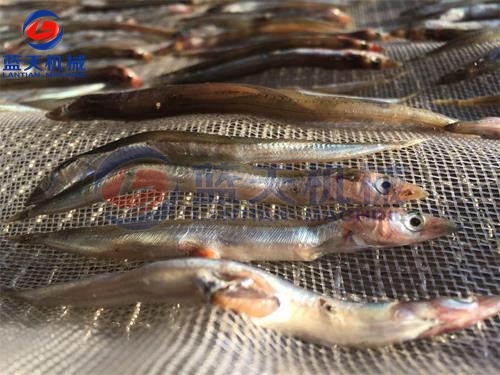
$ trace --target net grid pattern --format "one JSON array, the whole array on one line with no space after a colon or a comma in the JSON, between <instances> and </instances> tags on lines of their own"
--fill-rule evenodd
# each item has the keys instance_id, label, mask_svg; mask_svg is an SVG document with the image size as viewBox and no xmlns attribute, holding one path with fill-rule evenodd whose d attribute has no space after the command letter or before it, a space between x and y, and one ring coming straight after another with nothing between
<instances>
[{"instance_id":1,"label":"net grid pattern","mask_svg":"<svg viewBox=\"0 0 500 375\"><path fill-rule=\"evenodd\" d=\"M428 199L405 206L452 220L461 227L456 234L415 246L327 256L314 262L259 262L254 264L304 288L335 297L368 302L392 299L417 300L443 296L467 296L471 294L499 294L500 271L498 266L499 246L497 236L500 220L498 207L500 154L498 141L412 131L382 131L363 128L337 129L310 129L254 116L230 115L185 116L129 123L106 121L56 123L36 114L1 113L0 118L0 137L3 146L0 161L0 221L24 208L24 202L34 187L50 170L69 157L132 134L150 130L168 129L250 137L312 139L335 142L400 141L420 137L428 139L424 144L333 164L299 164L286 166L295 169L332 167L336 165L391 172L430 191ZM374 349L319 346L258 327L245 317L210 306L185 306L158 304L137 304L120 308L91 309L64 307L52 308L33 306L6 298L0 298L0 372L5 373L61 373L65 372L138 373L319 373L359 373L363 372L424 373L451 371L459 373L498 373L500 319L494 318L455 334ZM36 245L14 244L6 239L11 235L76 227L107 225L105 215L117 215L131 221L139 213L99 205L0 226L0 286L30 288L82 278L101 273L136 268L141 262L119 262L91 259ZM432 99L446 97L464 98L498 92L499 71L454 85L436 87L432 83L443 74L479 56L499 43L487 42L421 61L412 62L408 74L392 83L363 91L366 96L395 97L420 92L407 103L414 106L432 109L457 118L470 119L499 115L496 107L433 106ZM254 209L258 212L286 211L292 218L305 218L309 210L338 211L346 206L296 207L261 204L198 204L193 195L178 193L174 207L166 215L171 220L192 217L194 212L208 218L221 214L223 209L240 210ZM345 72L298 68L268 71L239 81L273 86L318 84L379 77L383 72ZM385 24L414 2L368 1L353 6L351 12L362 27ZM413 43L402 42L385 43L388 56L401 60L408 60L439 45L433 42ZM166 63L141 67L147 76L157 74L159 68L174 69L175 61L165 57Z\"/></svg>"}]
</instances>

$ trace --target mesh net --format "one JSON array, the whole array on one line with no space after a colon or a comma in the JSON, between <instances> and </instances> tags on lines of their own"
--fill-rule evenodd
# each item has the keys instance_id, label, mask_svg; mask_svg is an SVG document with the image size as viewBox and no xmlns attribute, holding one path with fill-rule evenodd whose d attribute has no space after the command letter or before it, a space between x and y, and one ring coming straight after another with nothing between
<instances>
[{"instance_id":1,"label":"mesh net","mask_svg":"<svg viewBox=\"0 0 500 375\"><path fill-rule=\"evenodd\" d=\"M417 300L441 296L466 296L472 294L500 294L499 245L497 236L500 220L498 207L500 154L498 141L439 134L432 135L406 131L377 131L366 129L299 129L289 124L251 116L189 116L129 123L105 121L58 123L33 113L0 113L2 156L0 160L0 188L1 220L24 208L24 202L37 183L55 166L69 157L131 134L151 130L169 129L254 137L315 139L325 141L398 141L420 136L428 138L425 144L339 163L344 166L389 172L421 186L431 193L427 199L407 206L458 222L461 229L453 235L415 246L328 256L313 262L262 262L255 265L307 289L335 297L370 302L390 299ZM68 372L135 373L139 372L220 373L330 372L341 373L390 371L394 372L427 373L440 371L498 373L500 319L495 318L455 334L374 349L319 346L258 327L244 317L209 306L135 305L118 308L92 309L63 307L51 308L33 306L3 297L0 301L0 372L5 373L59 373ZM35 245L14 244L5 239L10 235L75 227L106 225L106 215L118 215L133 220L136 211L120 212L108 205L96 205L67 213L40 217L23 222L0 226L0 286L29 288L83 278L95 274L138 267L139 262L117 262L91 259ZM410 63L410 74L390 84L364 91L367 96L396 97L419 91L408 103L414 106L429 108L458 118L471 119L500 114L497 107L434 107L430 100L440 97L466 98L498 92L499 71L438 89L433 83L439 76L482 54L498 43L482 43L428 59ZM301 68L269 71L240 81L271 85L316 84L377 77L385 73L344 71L340 72ZM415 2L367 2L352 6L351 12L363 27L390 24L400 11ZM197 204L191 194L178 194L167 218L214 217L229 207L216 204ZM291 217L304 218L314 210L340 210L342 206L298 207L242 204L229 205L232 210L255 210L259 213L273 215L276 209L288 212ZM395 42L385 45L388 55L400 60L407 60L440 44ZM159 64L140 67L150 77L160 69L173 69L178 62L167 58ZM296 164L293 168L306 169L308 164Z\"/></svg>"}]
</instances>

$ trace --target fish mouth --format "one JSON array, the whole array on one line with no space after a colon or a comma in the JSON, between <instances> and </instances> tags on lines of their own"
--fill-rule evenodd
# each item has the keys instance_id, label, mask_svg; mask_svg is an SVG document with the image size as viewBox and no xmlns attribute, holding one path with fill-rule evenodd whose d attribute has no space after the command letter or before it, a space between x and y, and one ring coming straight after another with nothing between
<instances>
[{"instance_id":1,"label":"fish mouth","mask_svg":"<svg viewBox=\"0 0 500 375\"><path fill-rule=\"evenodd\" d=\"M68 110L68 105L64 105L59 107L58 107L50 111L45 114L46 117L52 120L59 121L68 121L71 119L68 115L69 111Z\"/></svg>"},{"instance_id":2,"label":"fish mouth","mask_svg":"<svg viewBox=\"0 0 500 375\"><path fill-rule=\"evenodd\" d=\"M438 334L452 332L459 329L465 328L500 313L500 296L479 296L466 299L460 299L442 298L437 300L431 304L432 314L434 317L436 325L424 333L419 337L429 337Z\"/></svg>"},{"instance_id":3,"label":"fish mouth","mask_svg":"<svg viewBox=\"0 0 500 375\"><path fill-rule=\"evenodd\" d=\"M426 227L423 232L424 240L428 240L443 236L448 235L457 231L458 229L458 225L446 219L436 217L428 215L426 215Z\"/></svg>"}]
</instances>

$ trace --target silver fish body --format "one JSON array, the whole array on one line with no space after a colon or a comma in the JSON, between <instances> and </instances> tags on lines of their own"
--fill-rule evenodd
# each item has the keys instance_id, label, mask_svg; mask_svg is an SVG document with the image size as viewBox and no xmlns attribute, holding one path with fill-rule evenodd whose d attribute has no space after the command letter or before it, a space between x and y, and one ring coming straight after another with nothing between
<instances>
[{"instance_id":1,"label":"silver fish body","mask_svg":"<svg viewBox=\"0 0 500 375\"><path fill-rule=\"evenodd\" d=\"M341 144L302 140L289 140L261 139L169 131L153 131L130 136L68 159L56 168L42 180L27 201L28 206L51 198L77 183L96 179L106 169L126 166L128 164L148 161L161 162L182 166L205 166L208 160L212 166L228 164L234 167L242 164L263 163L278 163L339 161L371 154L377 152L410 146L421 142L421 140L415 140L398 143L363 143Z\"/></svg>"},{"instance_id":2,"label":"silver fish body","mask_svg":"<svg viewBox=\"0 0 500 375\"><path fill-rule=\"evenodd\" d=\"M244 261L267 260L295 260L310 261L327 254L356 251L371 248L383 248L413 244L449 234L456 229L453 223L447 220L415 212L410 212L397 208L382 208L368 207L338 213L328 221L270 220L256 219L196 220L168 220L146 229L118 226L80 228L14 237L19 242L42 244L62 250L89 256L108 258L149 260L191 256L199 256L211 258L224 258Z\"/></svg>"},{"instance_id":3,"label":"silver fish body","mask_svg":"<svg viewBox=\"0 0 500 375\"><path fill-rule=\"evenodd\" d=\"M17 220L44 214L52 214L90 205L101 202L106 202L123 207L134 207L134 201L155 199L155 206L159 206L170 191L187 192L198 194L220 195L224 201L247 201L259 203L269 203L295 205L311 205L335 203L347 203L381 205L406 203L412 200L425 198L428 194L417 186L403 181L397 178L371 172L365 172L348 169L332 171L328 170L311 172L267 170L267 175L258 171L247 171L212 169L208 170L174 166L161 163L141 163L123 167L98 179L90 179L80 182L45 200L16 214L12 219ZM149 189L143 193L138 193L134 191L141 187Z\"/></svg>"},{"instance_id":4,"label":"silver fish body","mask_svg":"<svg viewBox=\"0 0 500 375\"><path fill-rule=\"evenodd\" d=\"M364 347L374 347L426 337L467 327L500 313L500 296L471 297L467 299L439 298L430 301L410 302L361 303L345 301L308 291L254 267L230 261L197 259L181 259L151 263L140 268L122 273L99 275L88 279L36 289L4 292L35 304L46 305L63 305L103 307L141 302L146 303L208 303L245 315L258 325L312 342L327 345L335 344Z\"/></svg>"}]
</instances>

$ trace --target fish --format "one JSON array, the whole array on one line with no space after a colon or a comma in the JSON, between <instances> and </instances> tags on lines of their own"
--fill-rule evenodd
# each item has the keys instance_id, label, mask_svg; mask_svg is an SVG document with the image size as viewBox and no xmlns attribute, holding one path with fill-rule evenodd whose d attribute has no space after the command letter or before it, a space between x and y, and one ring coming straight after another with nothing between
<instances>
[{"instance_id":1,"label":"fish","mask_svg":"<svg viewBox=\"0 0 500 375\"><path fill-rule=\"evenodd\" d=\"M257 25L268 20L286 19L293 18L299 19L301 18L315 20L323 20L339 28L345 28L352 24L352 19L348 14L335 7L330 7L327 9L304 9L289 7L288 4L282 4L279 9L270 7L266 10L239 13L203 14L197 17L185 18L178 23L186 28L193 28L201 25L210 24L229 29L234 28L249 27L249 24L253 23ZM270 4L264 4L269 6Z\"/></svg>"},{"instance_id":2,"label":"fish","mask_svg":"<svg viewBox=\"0 0 500 375\"><path fill-rule=\"evenodd\" d=\"M190 14L194 11L193 7L178 0L150 0L146 1L125 1L127 2L119 1L85 1L80 4L79 10L82 12L93 12L114 11L118 10L151 7L156 7L154 8L165 6L169 14Z\"/></svg>"},{"instance_id":3,"label":"fish","mask_svg":"<svg viewBox=\"0 0 500 375\"><path fill-rule=\"evenodd\" d=\"M295 205L308 205L337 203L371 204L379 205L390 204L400 204L427 197L427 193L420 187L403 181L398 178L372 172L344 169L305 172L271 170L253 171L248 168L234 166L231 170L224 169L224 165L215 165L213 169L205 169L202 165L194 168L174 166L164 163L136 163L130 162L114 167L111 173L88 170L79 171L73 175L63 174L66 169L56 170L48 177L49 183L41 182L28 201L36 205L18 213L11 219L15 221L45 214L53 214L91 205L95 203L106 202L113 205L133 207L136 201L150 201L151 205L160 206L169 191L188 192L199 194L222 195L224 200ZM149 187L145 193L135 193L139 186ZM153 195L154 203L149 195Z\"/></svg>"},{"instance_id":4,"label":"fish","mask_svg":"<svg viewBox=\"0 0 500 375\"><path fill-rule=\"evenodd\" d=\"M386 69L399 67L401 64L378 53L355 50L334 50L323 48L292 48L251 55L228 61L225 57L215 60L209 60L168 73L155 78L161 84L171 84L217 82L224 81L276 68L304 66L309 67L320 67L326 69Z\"/></svg>"},{"instance_id":5,"label":"fish","mask_svg":"<svg viewBox=\"0 0 500 375\"><path fill-rule=\"evenodd\" d=\"M143 34L148 34L160 37L173 37L177 32L176 30L162 27L142 25L134 23L103 21L91 21L87 20L82 22L76 21L63 22L64 32L68 33L77 32L88 30L93 30L114 31L118 30L130 32L135 32Z\"/></svg>"},{"instance_id":6,"label":"fish","mask_svg":"<svg viewBox=\"0 0 500 375\"><path fill-rule=\"evenodd\" d=\"M492 4L477 4L461 7L454 8L449 10L445 12L440 15L440 20L452 22L475 20L480 20L500 18L500 4L490 3Z\"/></svg>"},{"instance_id":7,"label":"fish","mask_svg":"<svg viewBox=\"0 0 500 375\"><path fill-rule=\"evenodd\" d=\"M6 79L2 80L2 89L17 90L23 88L50 87L70 86L94 83L105 83L115 87L117 86L134 88L138 88L142 86L142 79L130 68L119 65L113 65L100 68L87 69L83 72L84 76L69 77L63 72L60 77L56 71L54 74L56 76L49 78L45 77L16 78Z\"/></svg>"},{"instance_id":8,"label":"fish","mask_svg":"<svg viewBox=\"0 0 500 375\"><path fill-rule=\"evenodd\" d=\"M12 103L8 102L0 101L0 112L27 112L40 113L44 113L41 109L30 106L17 103Z\"/></svg>"},{"instance_id":9,"label":"fish","mask_svg":"<svg viewBox=\"0 0 500 375\"><path fill-rule=\"evenodd\" d=\"M282 91L261 86L226 83L212 83L208 84L168 85L162 87L117 93L84 95L70 104L55 109L47 113L48 118L59 121L100 119L133 120L190 114L211 113L241 113L290 121L294 123L304 123L308 126L316 126L325 127L324 123L338 123L339 121L372 124L376 121L379 125L416 125L423 129L439 129L458 120L428 110L414 108L398 104L382 103L374 101L317 95L306 95L290 90Z\"/></svg>"},{"instance_id":10,"label":"fish","mask_svg":"<svg viewBox=\"0 0 500 375\"><path fill-rule=\"evenodd\" d=\"M267 36L259 36L252 38L241 44L218 47L195 49L191 49L175 51L176 55L187 57L217 58L219 62L222 57L226 61L242 57L275 50L278 49L301 48L317 48L340 49L352 49L376 52L381 52L382 48L378 44L365 41L361 39L356 39L344 36L318 35L313 37L293 34L288 36L273 35Z\"/></svg>"},{"instance_id":11,"label":"fish","mask_svg":"<svg viewBox=\"0 0 500 375\"><path fill-rule=\"evenodd\" d=\"M461 37L465 37L469 35L473 32L482 31L492 29L498 29L500 26L500 20L473 21L467 22L451 22L436 20L430 20L419 26L407 28L401 28L391 31L391 35L395 37L409 39L415 41L437 40L438 41L449 41Z\"/></svg>"},{"instance_id":12,"label":"fish","mask_svg":"<svg viewBox=\"0 0 500 375\"><path fill-rule=\"evenodd\" d=\"M321 86L316 86L309 88L293 88L293 90L298 92L301 94L319 96L326 96L336 98L341 98L359 100L368 100L373 102L386 103L392 104L403 103L417 95L416 93L408 95L404 97L398 98L390 98L368 97L359 96L336 94L328 92L328 87L325 91ZM288 89L280 89L282 92Z\"/></svg>"},{"instance_id":13,"label":"fish","mask_svg":"<svg viewBox=\"0 0 500 375\"><path fill-rule=\"evenodd\" d=\"M333 21L346 26L352 22L351 17L341 9L338 4L328 3L317 3L298 1L286 2L286 3L274 1L263 2L255 1L243 1L224 4L219 4L209 8L206 12L206 15L218 14L227 16L228 15L256 13L291 16L311 16ZM203 14L200 18L204 16Z\"/></svg>"},{"instance_id":14,"label":"fish","mask_svg":"<svg viewBox=\"0 0 500 375\"><path fill-rule=\"evenodd\" d=\"M380 77L376 77L368 80L339 82L319 85L313 85L308 89L321 93L343 95L354 94L365 89L384 85L395 82L400 78L408 74L408 71L404 70L396 74L385 75ZM298 86L289 86L284 89L290 89L301 90L302 88Z\"/></svg>"},{"instance_id":15,"label":"fish","mask_svg":"<svg viewBox=\"0 0 500 375\"><path fill-rule=\"evenodd\" d=\"M141 60L148 62L153 59L152 53L144 49L137 47L122 47L111 45L86 45L84 46L70 49L64 52L64 54L75 56L84 55L86 59L114 58Z\"/></svg>"},{"instance_id":16,"label":"fish","mask_svg":"<svg viewBox=\"0 0 500 375\"><path fill-rule=\"evenodd\" d=\"M270 36L274 34L281 34L276 32L274 33L264 30L252 30L254 31L238 30L220 31L220 29L204 28L203 30L191 30L181 33L175 37L174 47L177 52L195 49L229 46L240 43L244 43L256 37ZM364 29L351 32L339 31L335 32L318 30L316 31L296 31L285 33L281 36L289 36L296 35L307 36L313 40L316 36L327 37L329 34L332 37L339 37L339 36L367 41L386 40L390 37L390 34L382 31L371 29Z\"/></svg>"},{"instance_id":17,"label":"fish","mask_svg":"<svg viewBox=\"0 0 500 375\"><path fill-rule=\"evenodd\" d=\"M412 139L408 141L388 143L356 143L340 144L301 140L281 139L261 139L242 137L233 137L196 133L165 131L152 131L129 136L68 159L58 166L47 176L40 183L28 199L27 204L31 205L51 198L72 186L81 182L98 179L98 175L104 175L118 166L124 167L132 163L145 162L166 163L178 166L194 166L199 168L205 166L210 162L209 166L227 165L232 166L248 165L258 163L278 163L339 161L371 154L378 152L407 147L421 143L423 139Z\"/></svg>"},{"instance_id":18,"label":"fish","mask_svg":"<svg viewBox=\"0 0 500 375\"><path fill-rule=\"evenodd\" d=\"M312 261L326 255L345 252L352 253L364 249L383 248L410 245L447 235L457 230L455 224L447 220L415 211L408 211L398 208L365 207L337 213L334 220L303 221L299 220L267 221L254 221L247 219L231 219L206 221L198 219L192 220L167 220L145 229L135 227L113 225L96 227L76 228L45 233L28 234L10 237L10 240L22 243L41 244L60 250L87 256L109 259L122 259L147 261L170 258L189 257L205 257L213 259L222 258L243 261Z\"/></svg>"},{"instance_id":19,"label":"fish","mask_svg":"<svg viewBox=\"0 0 500 375\"><path fill-rule=\"evenodd\" d=\"M152 262L134 270L97 275L86 279L31 289L2 289L2 296L23 300L34 305L97 307L106 307L138 303L202 304L207 303L243 315L259 326L313 343L330 346L337 345L360 347L377 347L416 339L425 338L462 329L499 314L500 310L500 297L492 295L463 298L441 297L426 301L392 301L373 303L347 301L306 290L256 267L232 261L196 258Z\"/></svg>"},{"instance_id":20,"label":"fish","mask_svg":"<svg viewBox=\"0 0 500 375\"><path fill-rule=\"evenodd\" d=\"M491 95L475 97L464 99L436 99L431 102L435 105L445 105L468 106L498 106L500 103L500 94L494 94L496 95Z\"/></svg>"},{"instance_id":21,"label":"fish","mask_svg":"<svg viewBox=\"0 0 500 375\"><path fill-rule=\"evenodd\" d=\"M425 27L431 29L451 29L467 31L473 31L491 29L498 29L500 26L500 19L496 19L492 20L471 21L461 22L450 22L438 20L430 20L425 22Z\"/></svg>"},{"instance_id":22,"label":"fish","mask_svg":"<svg viewBox=\"0 0 500 375\"><path fill-rule=\"evenodd\" d=\"M475 135L491 139L500 139L500 117L487 117L477 121L461 121L447 126L446 130L453 133L471 135Z\"/></svg>"},{"instance_id":23,"label":"fish","mask_svg":"<svg viewBox=\"0 0 500 375\"><path fill-rule=\"evenodd\" d=\"M454 71L447 74L440 78L438 82L440 85L460 82L464 80L473 78L483 74L492 72L500 68L500 46L489 51L488 53L481 57L460 67Z\"/></svg>"},{"instance_id":24,"label":"fish","mask_svg":"<svg viewBox=\"0 0 500 375\"><path fill-rule=\"evenodd\" d=\"M473 32L467 32L462 35L452 39L442 46L430 51L423 55L417 57L417 59L430 57L450 51L456 49L463 48L475 44L485 42L494 41L500 38L500 29L491 29L481 30Z\"/></svg>"},{"instance_id":25,"label":"fish","mask_svg":"<svg viewBox=\"0 0 500 375\"><path fill-rule=\"evenodd\" d=\"M418 19L429 18L443 14L450 9L460 7L469 6L473 4L480 3L484 2L484 0L464 0L460 1L445 2L441 1L435 3L420 5L407 9L400 13L400 17L405 17L413 19Z\"/></svg>"}]
</instances>

